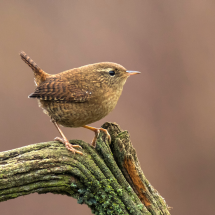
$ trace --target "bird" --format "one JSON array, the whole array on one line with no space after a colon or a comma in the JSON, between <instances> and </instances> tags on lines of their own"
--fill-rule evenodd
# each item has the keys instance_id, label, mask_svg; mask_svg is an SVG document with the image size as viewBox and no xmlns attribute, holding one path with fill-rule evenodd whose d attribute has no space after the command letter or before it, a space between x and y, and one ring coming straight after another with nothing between
<instances>
[{"instance_id":1,"label":"bird","mask_svg":"<svg viewBox=\"0 0 215 215\"><path fill-rule=\"evenodd\" d=\"M95 128L88 125L103 118L111 112L115 107L123 90L123 86L129 76L141 73L137 71L129 71L119 64L108 62L103 62L86 65L78 68L75 68L61 72L57 74L49 74L44 71L22 50L20 54L22 60L33 70L36 87L35 91L29 95L29 98L38 99L39 107L42 107L44 113L48 115L62 137L56 137L54 140L58 141L64 144L67 149L72 152L83 155L81 151L75 148L81 149L81 146L70 144L68 140L61 130L60 125L66 127L83 127L92 131L96 134L95 135L91 143L92 147L96 147L96 141L101 130L107 135L109 142L111 138L107 130L103 128Z\"/></svg>"}]
</instances>

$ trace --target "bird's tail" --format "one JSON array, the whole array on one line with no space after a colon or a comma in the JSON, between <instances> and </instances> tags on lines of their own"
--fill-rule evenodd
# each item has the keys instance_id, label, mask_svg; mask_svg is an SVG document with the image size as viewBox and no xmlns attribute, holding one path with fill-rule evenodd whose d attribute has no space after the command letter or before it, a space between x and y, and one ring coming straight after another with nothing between
<instances>
[{"instance_id":1,"label":"bird's tail","mask_svg":"<svg viewBox=\"0 0 215 215\"><path fill-rule=\"evenodd\" d=\"M39 85L39 83L45 81L46 79L46 78L50 75L48 74L41 69L24 51L23 50L20 54L21 58L34 72L36 84Z\"/></svg>"}]
</instances>

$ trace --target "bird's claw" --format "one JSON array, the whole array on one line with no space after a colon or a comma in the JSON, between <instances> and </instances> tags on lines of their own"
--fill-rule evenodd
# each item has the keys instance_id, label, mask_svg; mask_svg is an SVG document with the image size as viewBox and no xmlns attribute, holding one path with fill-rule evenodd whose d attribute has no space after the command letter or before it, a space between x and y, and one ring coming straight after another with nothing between
<instances>
[{"instance_id":1,"label":"bird's claw","mask_svg":"<svg viewBox=\"0 0 215 215\"><path fill-rule=\"evenodd\" d=\"M107 136L108 138L108 142L111 143L111 137L109 133L106 129L100 128L99 130L104 132Z\"/></svg>"},{"instance_id":2,"label":"bird's claw","mask_svg":"<svg viewBox=\"0 0 215 215\"><path fill-rule=\"evenodd\" d=\"M108 138L108 142L111 143L111 137L109 133L106 129L100 128L95 130L95 135L91 143L91 144L95 149L96 145L96 143L98 136L99 138L100 131L102 131L106 134Z\"/></svg>"},{"instance_id":3,"label":"bird's claw","mask_svg":"<svg viewBox=\"0 0 215 215\"><path fill-rule=\"evenodd\" d=\"M68 150L74 153L75 155L75 153L83 155L83 153L82 152L75 149L73 148L81 148L82 150L82 147L78 145L74 145L70 144L68 140L67 139L59 138L61 137L57 137L53 140L58 141L64 144L67 149Z\"/></svg>"}]
</instances>

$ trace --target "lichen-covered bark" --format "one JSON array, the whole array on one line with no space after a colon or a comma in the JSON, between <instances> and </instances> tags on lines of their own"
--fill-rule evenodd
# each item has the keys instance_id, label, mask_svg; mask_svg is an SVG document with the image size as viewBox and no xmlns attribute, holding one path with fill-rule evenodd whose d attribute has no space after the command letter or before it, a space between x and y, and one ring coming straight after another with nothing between
<instances>
[{"instance_id":1,"label":"lichen-covered bark","mask_svg":"<svg viewBox=\"0 0 215 215\"><path fill-rule=\"evenodd\" d=\"M108 130L112 138L112 142L110 146L114 158L119 168L122 172L124 176L139 198L144 205L151 214L170 214L166 203L164 199L160 195L157 190L154 189L144 175L142 170L135 150L130 140L129 133L126 131L122 131L117 124L113 123L105 123L102 127Z\"/></svg>"},{"instance_id":2,"label":"lichen-covered bark","mask_svg":"<svg viewBox=\"0 0 215 215\"><path fill-rule=\"evenodd\" d=\"M77 199L79 204L87 204L91 209L93 214L142 214L146 215L155 214L169 214L166 204L162 197L152 187L143 174L138 161L136 153L129 139L128 133L121 130L116 124L110 123L106 123L102 126L107 128L112 138L112 142L110 146L107 141L105 135L101 133L98 139L96 149L81 140L75 140L69 141L73 144L77 144L82 146L83 156L71 153L61 144L57 142L53 142L39 143L0 153L0 201L4 201L32 193L36 192L40 194L50 192L56 194L67 195Z\"/></svg>"}]
</instances>

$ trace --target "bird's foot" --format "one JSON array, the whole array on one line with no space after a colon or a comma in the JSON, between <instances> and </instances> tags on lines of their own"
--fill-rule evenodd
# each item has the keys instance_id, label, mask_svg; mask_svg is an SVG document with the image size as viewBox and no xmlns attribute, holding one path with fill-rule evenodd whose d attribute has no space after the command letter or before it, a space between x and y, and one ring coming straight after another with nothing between
<instances>
[{"instance_id":1,"label":"bird's foot","mask_svg":"<svg viewBox=\"0 0 215 215\"><path fill-rule=\"evenodd\" d=\"M57 137L53 140L58 141L64 144L68 150L74 153L75 155L75 153L83 155L83 153L82 152L75 149L76 148L81 148L81 149L83 148L79 145L72 145L71 142L70 144L68 140L63 138Z\"/></svg>"},{"instance_id":2,"label":"bird's foot","mask_svg":"<svg viewBox=\"0 0 215 215\"><path fill-rule=\"evenodd\" d=\"M97 128L94 130L95 134L95 135L91 143L91 144L95 149L96 145L96 143L98 136L99 138L100 131L103 131L107 136L109 143L111 143L111 137L107 130L102 128Z\"/></svg>"},{"instance_id":3,"label":"bird's foot","mask_svg":"<svg viewBox=\"0 0 215 215\"><path fill-rule=\"evenodd\" d=\"M91 143L91 145L95 148L96 147L96 143L98 136L99 138L100 130L98 129L94 131L95 133L95 135Z\"/></svg>"},{"instance_id":4,"label":"bird's foot","mask_svg":"<svg viewBox=\"0 0 215 215\"><path fill-rule=\"evenodd\" d=\"M107 130L103 128L96 128L89 126L86 125L84 126L83 127L93 131L95 132L95 135L91 143L91 144L95 149L96 145L96 142L98 137L100 133L100 131L102 131L107 135L109 143L111 143L111 137Z\"/></svg>"}]
</instances>

